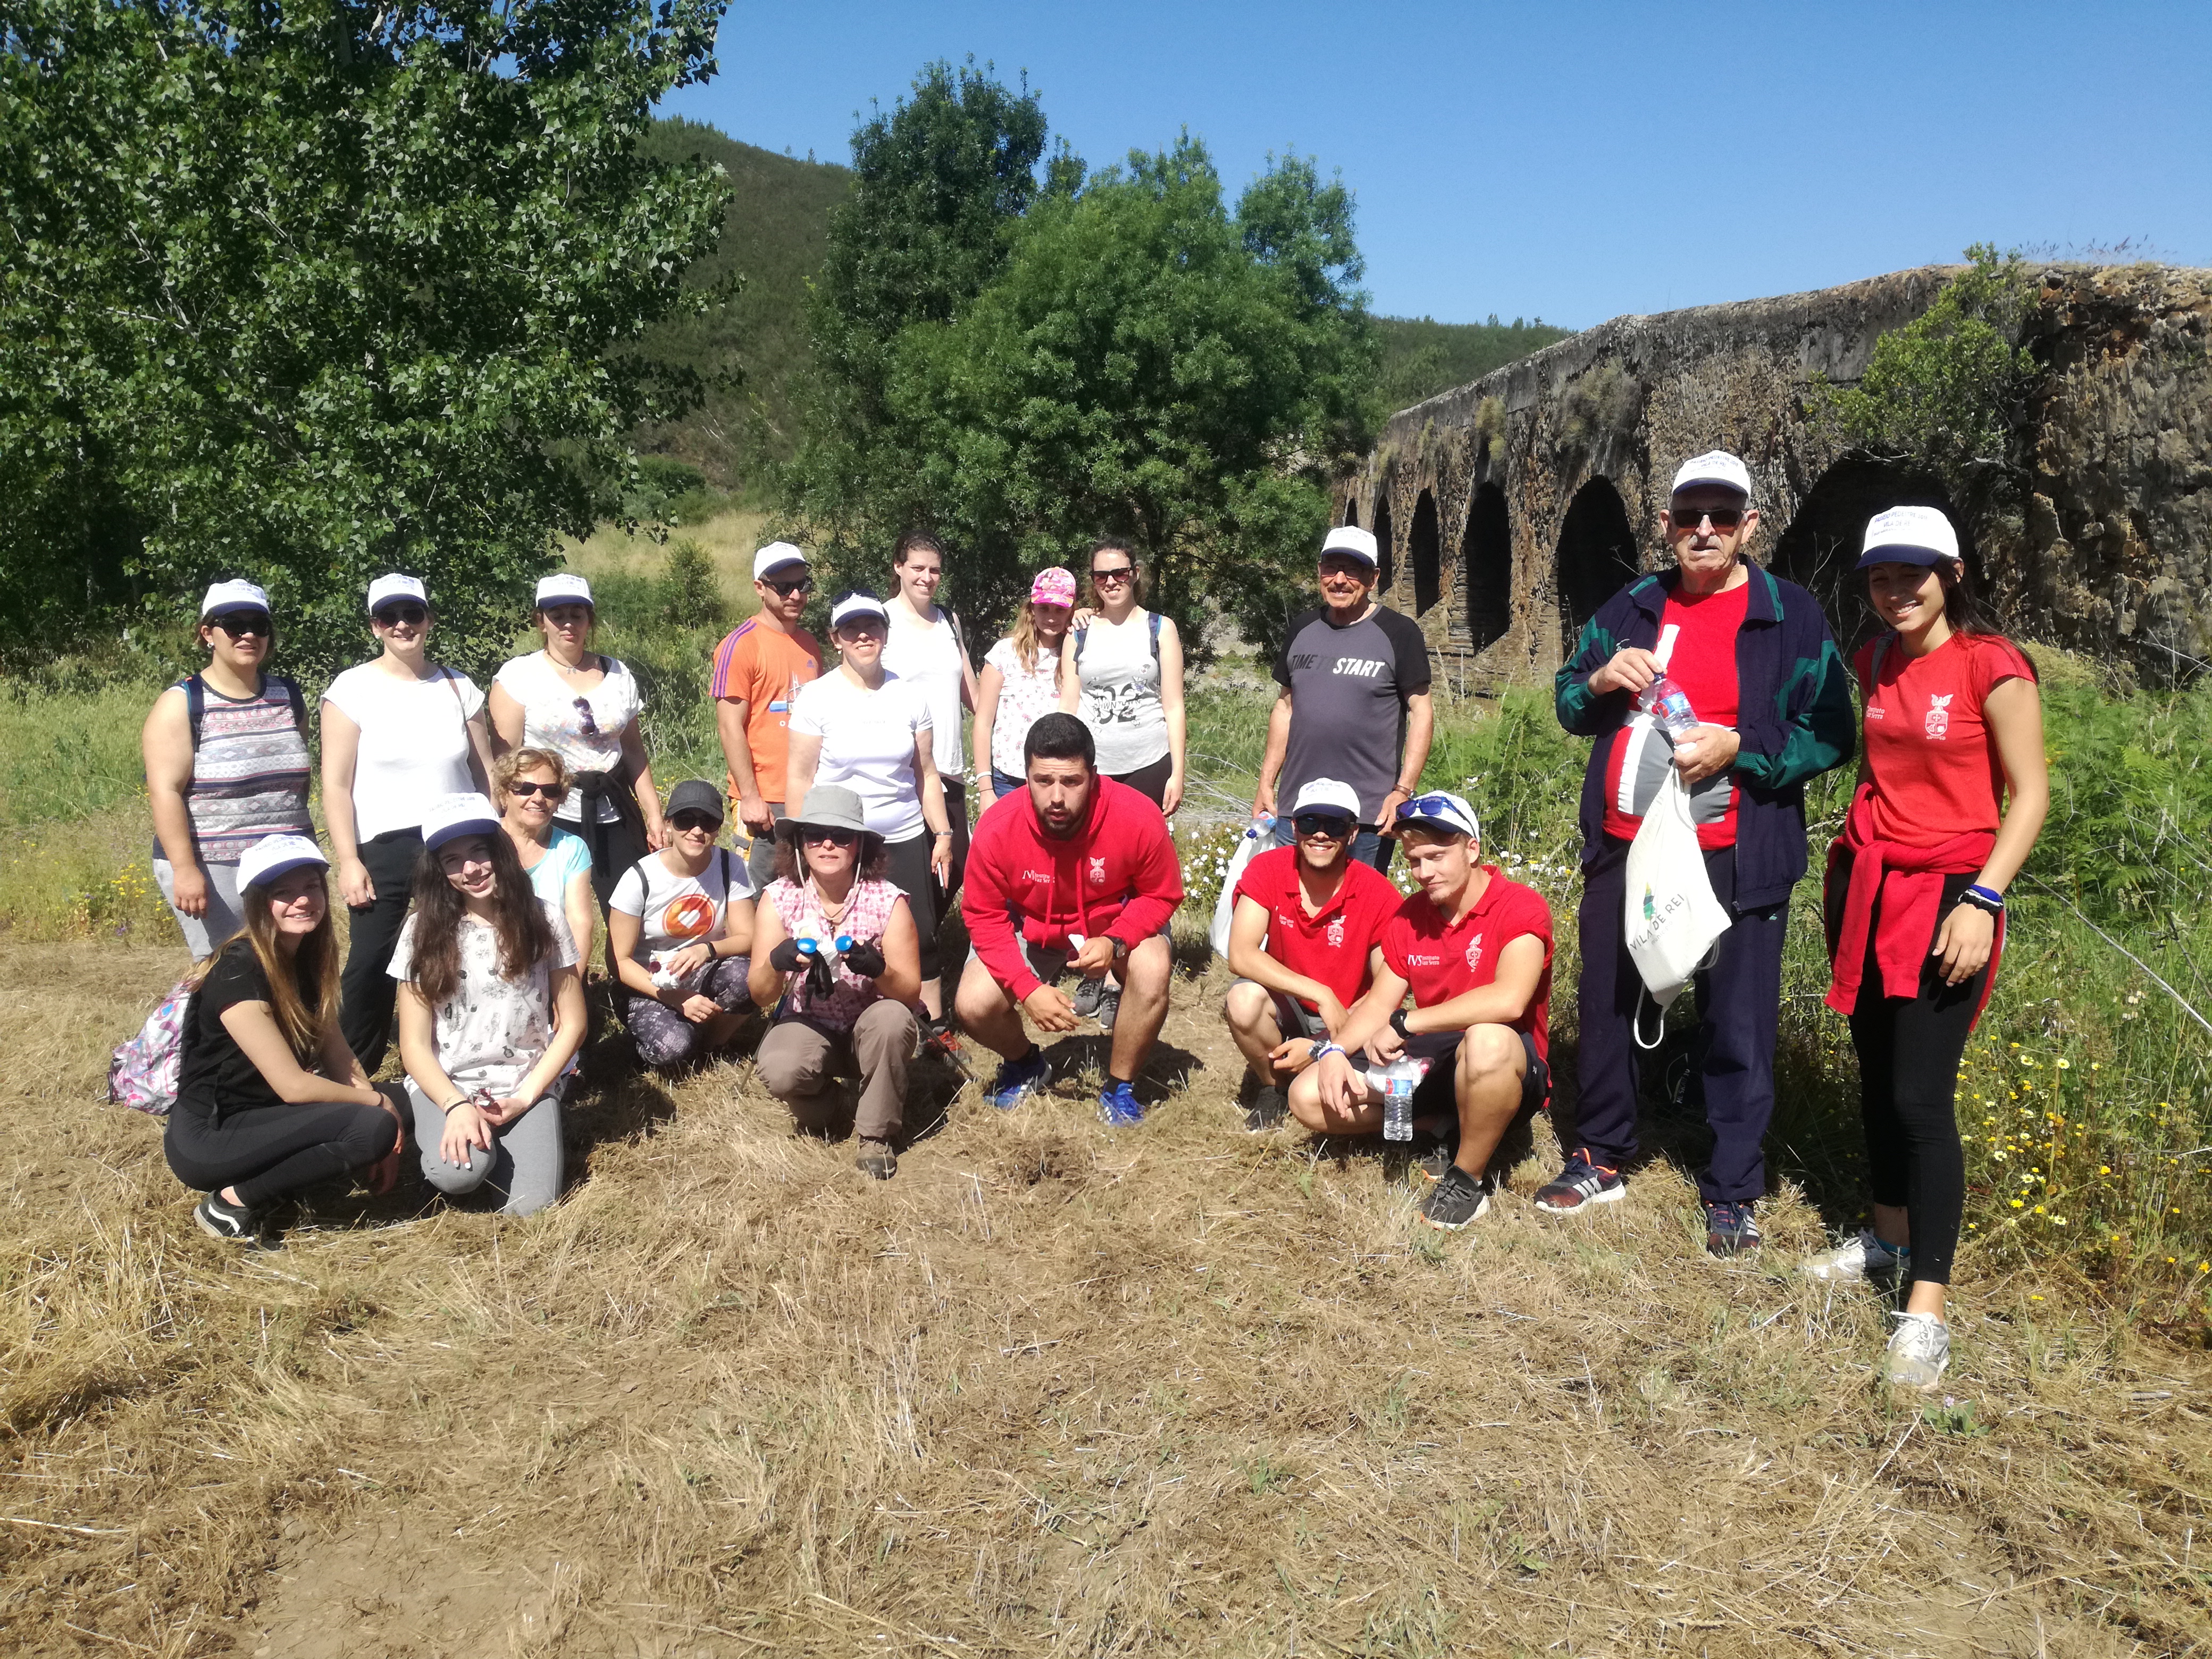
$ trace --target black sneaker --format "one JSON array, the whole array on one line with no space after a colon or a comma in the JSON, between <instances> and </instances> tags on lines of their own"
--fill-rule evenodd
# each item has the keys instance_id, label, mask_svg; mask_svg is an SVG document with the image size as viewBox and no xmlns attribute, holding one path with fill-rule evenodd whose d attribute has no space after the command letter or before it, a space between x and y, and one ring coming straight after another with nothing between
<instances>
[{"instance_id":1,"label":"black sneaker","mask_svg":"<svg viewBox=\"0 0 2212 1659\"><path fill-rule=\"evenodd\" d=\"M1100 1006L1101 999L1107 988L1104 978L1085 978L1080 981L1073 997L1073 1012L1078 1018L1094 1018Z\"/></svg>"},{"instance_id":2,"label":"black sneaker","mask_svg":"<svg viewBox=\"0 0 2212 1659\"><path fill-rule=\"evenodd\" d=\"M1715 1256L1729 1257L1758 1251L1763 1241L1755 1219L1753 1201L1739 1203L1709 1203L1705 1206L1708 1225L1707 1249Z\"/></svg>"},{"instance_id":3,"label":"black sneaker","mask_svg":"<svg viewBox=\"0 0 2212 1659\"><path fill-rule=\"evenodd\" d=\"M259 1239L259 1218L246 1206L227 1203L215 1192L209 1192L194 1210L194 1218L202 1230L215 1238L231 1243L254 1243Z\"/></svg>"},{"instance_id":4,"label":"black sneaker","mask_svg":"<svg viewBox=\"0 0 2212 1659\"><path fill-rule=\"evenodd\" d=\"M1245 1109L1243 1118L1244 1128L1250 1133L1262 1133L1282 1122L1288 1114L1285 1092L1279 1086L1267 1085L1257 1089Z\"/></svg>"},{"instance_id":5,"label":"black sneaker","mask_svg":"<svg viewBox=\"0 0 2212 1659\"><path fill-rule=\"evenodd\" d=\"M1122 991L1117 988L1107 987L1102 990L1097 1000L1094 1017L1102 1028L1110 1032L1115 1026Z\"/></svg>"},{"instance_id":6,"label":"black sneaker","mask_svg":"<svg viewBox=\"0 0 2212 1659\"><path fill-rule=\"evenodd\" d=\"M1492 1178L1486 1175L1479 1181L1455 1165L1450 1167L1429 1194L1422 1211L1423 1218L1431 1226L1446 1231L1460 1231L1478 1219L1487 1211L1493 1188Z\"/></svg>"},{"instance_id":7,"label":"black sneaker","mask_svg":"<svg viewBox=\"0 0 2212 1659\"><path fill-rule=\"evenodd\" d=\"M1553 1213L1571 1213L1583 1211L1594 1205L1616 1201L1626 1196L1626 1182L1616 1169L1595 1164L1585 1148L1580 1148L1568 1159L1559 1176L1537 1190L1533 1199L1539 1211Z\"/></svg>"}]
</instances>

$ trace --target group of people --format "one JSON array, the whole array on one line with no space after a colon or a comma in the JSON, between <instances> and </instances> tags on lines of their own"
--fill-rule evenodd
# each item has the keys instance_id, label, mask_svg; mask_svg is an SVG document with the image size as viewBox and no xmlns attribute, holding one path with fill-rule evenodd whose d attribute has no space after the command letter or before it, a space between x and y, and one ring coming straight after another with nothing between
<instances>
[{"instance_id":1,"label":"group of people","mask_svg":"<svg viewBox=\"0 0 2212 1659\"><path fill-rule=\"evenodd\" d=\"M273 1198L346 1170L389 1185L411 1133L424 1176L447 1194L489 1185L519 1214L550 1203L561 1188L560 1109L587 1018L580 975L603 918L626 1025L647 1066L676 1066L727 1044L758 1011L757 1075L807 1129L832 1127L840 1074L857 1078L858 1166L879 1179L896 1172L910 1066L968 1038L999 1057L985 1098L1011 1111L1052 1077L1037 1038L1096 1024L1110 1035L1099 1115L1121 1127L1143 1121L1137 1085L1166 1017L1182 868L1167 824L1186 788L1182 645L1172 622L1144 608L1146 571L1126 541L1103 537L1091 549L1087 597L1069 569L1045 569L976 672L959 617L937 603L945 550L913 533L894 552L895 596L847 592L827 608L833 663L802 623L814 582L804 550L774 541L755 556L757 611L719 645L711 677L727 777L656 791L629 671L589 647L597 614L582 577L550 575L537 592L541 649L503 665L489 695L424 655L434 614L420 582L392 574L368 593L380 656L333 680L321 709L327 860L307 815L307 716L297 686L264 669L274 640L266 594L246 581L217 583L202 609L209 665L157 702L144 737L160 880L200 962L167 1146L210 1231L246 1237ZM1568 1218L1622 1197L1637 1152L1639 1011L1647 990L1629 945L1629 853L1662 788L1685 790L1703 873L1726 921L1697 975L1693 1079L1715 1144L1698 1182L1714 1255L1757 1250L1788 907L1808 865L1804 785L1862 752L1860 783L1824 876L1833 1007L1847 1018L1860 1061L1875 1225L1808 1264L1816 1278L1892 1281L1905 1299L1883 1364L1894 1382L1932 1387L1948 1361L1945 1302L1965 1194L1954 1100L1959 1062L2002 954L2005 890L2034 844L2049 798L2034 665L1975 613L1954 526L1940 510L1899 506L1868 524L1858 564L1885 630L1845 666L1818 602L1746 556L1759 519L1744 463L1717 451L1683 464L1660 520L1672 567L1638 576L1597 610L1556 680L1559 721L1593 743L1583 782L1574 1151L1533 1199L1539 1212ZM1350 525L1327 533L1314 605L1286 630L1252 817L1271 839L1235 882L1223 1018L1249 1071L1244 1125L1407 1140L1432 1226L1465 1228L1494 1200L1493 1154L1514 1122L1548 1104L1553 920L1542 896L1485 860L1477 811L1461 794L1421 788L1433 731L1428 647L1411 619L1377 603L1376 538ZM325 873L333 862L353 927L339 963ZM972 954L951 960L940 927L957 896ZM404 1080L375 1085L395 1018ZM1416 891L1403 899L1384 873L1402 846ZM731 816L751 840L744 858L722 843Z\"/></svg>"}]
</instances>

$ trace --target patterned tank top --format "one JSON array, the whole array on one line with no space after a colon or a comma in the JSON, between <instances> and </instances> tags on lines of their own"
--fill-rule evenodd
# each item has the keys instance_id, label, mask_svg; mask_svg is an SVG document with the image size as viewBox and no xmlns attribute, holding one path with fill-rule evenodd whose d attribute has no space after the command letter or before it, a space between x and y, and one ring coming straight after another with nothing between
<instances>
[{"instance_id":1,"label":"patterned tank top","mask_svg":"<svg viewBox=\"0 0 2212 1659\"><path fill-rule=\"evenodd\" d=\"M283 677L264 673L258 696L234 701L202 684L204 708L191 778L185 790L185 804L202 864L235 864L248 848L271 833L313 836L307 803L310 758L294 707L295 686ZM156 841L155 856L180 861ZM189 699L191 687L179 684Z\"/></svg>"},{"instance_id":2,"label":"patterned tank top","mask_svg":"<svg viewBox=\"0 0 2212 1659\"><path fill-rule=\"evenodd\" d=\"M803 886L781 878L769 884L763 896L772 904L788 937L830 939L842 931L859 943L880 943L894 906L904 896L888 880L856 880L840 924L829 923L811 883ZM840 958L832 965L836 988L826 1000L810 1004L805 974L793 975L778 1018L804 1014L811 1023L839 1031L849 1030L861 1012L881 997L874 981L852 974Z\"/></svg>"}]
</instances>

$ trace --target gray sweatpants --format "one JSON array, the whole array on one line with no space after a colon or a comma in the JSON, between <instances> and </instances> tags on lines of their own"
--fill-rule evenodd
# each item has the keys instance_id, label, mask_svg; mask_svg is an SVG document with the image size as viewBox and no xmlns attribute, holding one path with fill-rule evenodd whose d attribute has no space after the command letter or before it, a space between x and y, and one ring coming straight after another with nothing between
<instances>
[{"instance_id":1,"label":"gray sweatpants","mask_svg":"<svg viewBox=\"0 0 2212 1659\"><path fill-rule=\"evenodd\" d=\"M156 858L152 862L153 873L164 899L169 903L195 963L204 959L240 931L242 922L235 864L204 864L200 866L207 879L207 903L203 917L190 917L176 908L174 867L170 860Z\"/></svg>"},{"instance_id":2,"label":"gray sweatpants","mask_svg":"<svg viewBox=\"0 0 2212 1659\"><path fill-rule=\"evenodd\" d=\"M467 1164L459 1167L445 1161L441 1152L446 1115L410 1078L407 1084L423 1176L447 1198L471 1193L486 1185L507 1196L500 1213L524 1217L547 1207L560 1196L564 1172L561 1098L568 1080L564 1077L520 1119L494 1129L490 1152L471 1146L466 1149Z\"/></svg>"},{"instance_id":3,"label":"gray sweatpants","mask_svg":"<svg viewBox=\"0 0 2212 1659\"><path fill-rule=\"evenodd\" d=\"M826 1086L833 1073L847 1065L858 1070L862 1085L855 1115L855 1133L862 1139L889 1141L897 1139L902 1126L904 1091L908 1067L918 1050L919 1024L911 1007L884 998L862 1010L849 1034L832 1034L805 1022L803 1016L777 1021L763 1039L755 1060L758 1076L768 1091L788 1103L799 1124L811 1129L823 1127L830 1101Z\"/></svg>"}]
</instances>

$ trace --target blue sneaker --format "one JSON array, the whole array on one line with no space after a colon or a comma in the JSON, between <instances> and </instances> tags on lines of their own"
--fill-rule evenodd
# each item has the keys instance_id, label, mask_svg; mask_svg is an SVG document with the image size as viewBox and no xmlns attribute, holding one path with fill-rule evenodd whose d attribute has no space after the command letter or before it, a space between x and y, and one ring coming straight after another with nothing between
<instances>
[{"instance_id":1,"label":"blue sneaker","mask_svg":"<svg viewBox=\"0 0 2212 1659\"><path fill-rule=\"evenodd\" d=\"M1050 1080L1050 1067L1042 1053L1034 1050L1025 1060L1002 1062L986 1094L989 1103L1000 1111L1011 1111L1018 1107L1028 1096L1043 1089Z\"/></svg>"},{"instance_id":2,"label":"blue sneaker","mask_svg":"<svg viewBox=\"0 0 2212 1659\"><path fill-rule=\"evenodd\" d=\"M1137 1099L1131 1082L1109 1083L1099 1097L1098 1115L1102 1121L1111 1127L1133 1127L1141 1123L1146 1111Z\"/></svg>"}]
</instances>

